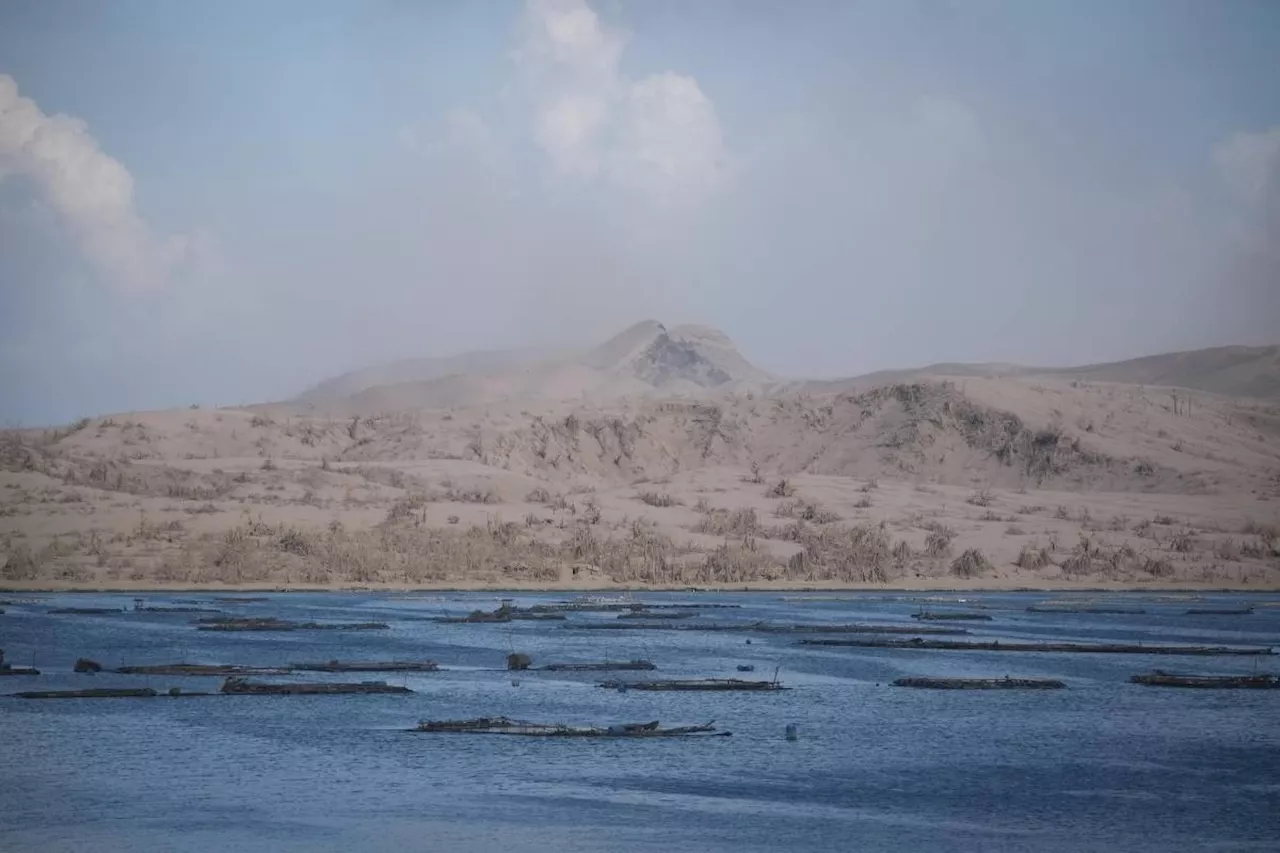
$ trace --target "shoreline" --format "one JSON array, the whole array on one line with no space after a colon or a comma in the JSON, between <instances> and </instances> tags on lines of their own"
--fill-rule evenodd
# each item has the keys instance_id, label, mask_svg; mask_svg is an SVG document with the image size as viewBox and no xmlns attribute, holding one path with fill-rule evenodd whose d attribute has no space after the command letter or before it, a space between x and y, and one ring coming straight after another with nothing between
<instances>
[{"instance_id":1,"label":"shoreline","mask_svg":"<svg viewBox=\"0 0 1280 853\"><path fill-rule=\"evenodd\" d=\"M887 585L860 583L813 584L781 581L761 584L656 585L591 585L548 583L524 584L472 581L430 584L203 584L158 584L142 581L111 584L37 581L0 583L0 593L91 594L135 593L169 594L174 593L350 593L479 592L607 594L658 592L831 593L852 592L875 593L1138 593L1280 593L1280 586L1224 586L1217 584L1160 583L1128 584L1122 582L1102 584L1029 583L1022 581L963 584L933 584L922 579L919 584Z\"/></svg>"}]
</instances>

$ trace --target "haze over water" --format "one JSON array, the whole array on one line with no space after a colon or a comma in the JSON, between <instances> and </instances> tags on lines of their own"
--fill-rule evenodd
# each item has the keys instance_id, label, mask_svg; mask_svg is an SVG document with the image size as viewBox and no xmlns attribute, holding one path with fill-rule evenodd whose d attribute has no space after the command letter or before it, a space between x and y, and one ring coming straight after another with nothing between
<instances>
[{"instance_id":1,"label":"haze over water","mask_svg":"<svg viewBox=\"0 0 1280 853\"><path fill-rule=\"evenodd\" d=\"M445 670L428 674L335 676L342 680L387 679L418 691L411 696L259 697L34 702L0 699L6 756L0 767L0 849L52 851L705 850L1271 850L1280 834L1280 691L1208 691L1147 688L1127 683L1129 674L1154 670L1224 673L1275 672L1274 658L987 653L804 647L797 636L679 631L576 631L566 625L615 618L611 613L571 614L565 622L448 625L404 619L494 606L494 595L289 594L261 604L210 604L236 614L325 621L387 621L391 630L373 632L197 633L188 614L48 615L55 606L129 606L131 595L41 596L0 616L0 645L13 665L38 665L40 678L6 678L3 691L115 686L216 690L220 680L71 674L76 657L92 657L106 666L183 661L266 665L325 660L435 659ZM1108 602L1147 609L1147 615L1039 614L1024 611L1044 595L973 594L964 603L926 605L949 610L981 605L994 621L956 624L981 637L1274 646L1280 626L1280 597L1249 595L1250 616L1189 616L1187 607L1241 604L1246 596L1212 595L1200 600L1116 595ZM521 673L514 687L503 658L512 648L532 654L536 663L646 657L659 665L655 673L616 673L627 678L737 676L736 664L754 664L754 678L778 677L793 690L768 694L619 692L597 688L598 674ZM889 622L907 624L920 603L887 593L807 602L758 594L641 595L641 600L741 604L739 609L706 611L694 621ZM661 740L570 740L409 733L417 720L492 716L586 724L661 720L665 726L714 721L734 737ZM1062 678L1066 691L925 691L889 687L901 675L1006 676ZM559 600L556 596L518 595L520 604ZM786 723L798 724L800 740L784 741ZM192 593L148 597L158 605Z\"/></svg>"}]
</instances>

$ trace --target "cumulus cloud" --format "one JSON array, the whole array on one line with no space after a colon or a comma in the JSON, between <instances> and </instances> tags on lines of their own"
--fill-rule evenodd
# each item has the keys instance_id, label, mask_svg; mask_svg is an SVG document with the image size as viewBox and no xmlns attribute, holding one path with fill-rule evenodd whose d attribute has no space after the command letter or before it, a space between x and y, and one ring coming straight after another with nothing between
<instances>
[{"instance_id":1,"label":"cumulus cloud","mask_svg":"<svg viewBox=\"0 0 1280 853\"><path fill-rule=\"evenodd\" d=\"M74 236L86 259L115 285L130 292L162 287L175 267L191 249L191 239L184 237L160 238L153 234L134 208L134 178L121 162L102 152L84 122L68 115L47 115L32 99L20 95L16 81L10 75L0 75L0 182L11 177L27 178Z\"/></svg>"},{"instance_id":2,"label":"cumulus cloud","mask_svg":"<svg viewBox=\"0 0 1280 853\"><path fill-rule=\"evenodd\" d=\"M693 77L667 71L630 81L618 67L627 41L626 35L606 26L584 0L529 0L526 7L522 39L516 58L534 102L534 138L560 173L600 179L659 203L696 202L720 186L727 176L729 159L715 107Z\"/></svg>"}]
</instances>

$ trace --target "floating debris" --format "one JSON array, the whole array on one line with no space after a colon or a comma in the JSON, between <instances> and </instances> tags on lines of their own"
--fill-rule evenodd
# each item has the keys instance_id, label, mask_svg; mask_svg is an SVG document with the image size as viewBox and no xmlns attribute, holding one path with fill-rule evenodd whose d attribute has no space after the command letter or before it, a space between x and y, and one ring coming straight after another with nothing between
<instances>
[{"instance_id":1,"label":"floating debris","mask_svg":"<svg viewBox=\"0 0 1280 853\"><path fill-rule=\"evenodd\" d=\"M581 727L557 723L551 724L514 720L504 717L448 721L423 721L410 731L426 733L453 733L551 737L647 738L691 736L697 735L730 736L731 732L721 732L714 729L713 721L703 725L662 728L658 721L607 726Z\"/></svg>"},{"instance_id":2,"label":"floating debris","mask_svg":"<svg viewBox=\"0 0 1280 853\"><path fill-rule=\"evenodd\" d=\"M154 698L159 694L152 688L93 688L95 689L42 691L29 691L9 694L24 699L101 698Z\"/></svg>"},{"instance_id":3,"label":"floating debris","mask_svg":"<svg viewBox=\"0 0 1280 853\"><path fill-rule=\"evenodd\" d=\"M526 654L513 652L507 656L507 669L513 671L526 670L532 665L532 657Z\"/></svg>"},{"instance_id":4,"label":"floating debris","mask_svg":"<svg viewBox=\"0 0 1280 853\"><path fill-rule=\"evenodd\" d=\"M973 651L1095 653L1216 656L1221 655L1270 655L1275 653L1270 647L1183 646L1128 644L1042 643L987 641L966 642L942 640L931 640L918 637L908 640L844 639L805 639L798 642L803 645L903 649Z\"/></svg>"},{"instance_id":5,"label":"floating debris","mask_svg":"<svg viewBox=\"0 0 1280 853\"><path fill-rule=\"evenodd\" d=\"M993 617L987 614L956 612L952 613L946 612L920 612L912 614L913 619L925 621L991 621Z\"/></svg>"},{"instance_id":6,"label":"floating debris","mask_svg":"<svg viewBox=\"0 0 1280 853\"><path fill-rule=\"evenodd\" d=\"M1233 608L1229 607L1215 608L1192 608L1185 611L1185 615L1250 615L1254 613L1254 608L1251 606Z\"/></svg>"},{"instance_id":7,"label":"floating debris","mask_svg":"<svg viewBox=\"0 0 1280 853\"><path fill-rule=\"evenodd\" d=\"M232 695L324 695L347 694L407 694L415 692L404 686L390 685L382 681L350 682L288 683L275 683L253 682L237 676L225 680L220 689L220 693Z\"/></svg>"},{"instance_id":8,"label":"floating debris","mask_svg":"<svg viewBox=\"0 0 1280 853\"><path fill-rule=\"evenodd\" d=\"M751 632L789 634L801 633L898 634L923 635L964 635L970 632L960 628L934 627L923 627L911 625L851 624L772 624L768 622L704 624L637 623L611 621L572 623L563 627L572 630L659 630L709 632Z\"/></svg>"},{"instance_id":9,"label":"floating debris","mask_svg":"<svg viewBox=\"0 0 1280 853\"><path fill-rule=\"evenodd\" d=\"M308 622L302 623L268 617L263 618L247 617L214 617L198 620L198 630L207 631L283 631L306 630L382 630L389 629L389 624L377 622L349 623L326 623Z\"/></svg>"},{"instance_id":10,"label":"floating debris","mask_svg":"<svg viewBox=\"0 0 1280 853\"><path fill-rule=\"evenodd\" d=\"M737 671L742 672L753 672L755 669L754 665L745 664L741 664L736 667Z\"/></svg>"},{"instance_id":11,"label":"floating debris","mask_svg":"<svg viewBox=\"0 0 1280 853\"><path fill-rule=\"evenodd\" d=\"M1280 689L1280 676L1269 674L1235 675L1211 675L1177 674L1156 670L1152 673L1135 675L1130 678L1130 682L1150 686L1219 689Z\"/></svg>"},{"instance_id":12,"label":"floating debris","mask_svg":"<svg viewBox=\"0 0 1280 853\"><path fill-rule=\"evenodd\" d=\"M542 671L648 671L657 669L656 665L650 661L641 659L635 659L628 661L573 662L548 664L535 668Z\"/></svg>"},{"instance_id":13,"label":"floating debris","mask_svg":"<svg viewBox=\"0 0 1280 853\"><path fill-rule=\"evenodd\" d=\"M793 742L798 740L798 728L796 724L790 723L785 726L784 735L786 740Z\"/></svg>"},{"instance_id":14,"label":"floating debris","mask_svg":"<svg viewBox=\"0 0 1280 853\"><path fill-rule=\"evenodd\" d=\"M94 660L85 658L78 658L74 665L74 672L79 673L95 674L103 670L102 665Z\"/></svg>"},{"instance_id":15,"label":"floating debris","mask_svg":"<svg viewBox=\"0 0 1280 853\"><path fill-rule=\"evenodd\" d=\"M709 678L703 679L623 682L617 681L602 682L597 686L608 689L620 689L624 688L646 691L773 691L787 689L776 681L747 681L733 678L721 679Z\"/></svg>"},{"instance_id":16,"label":"floating debris","mask_svg":"<svg viewBox=\"0 0 1280 853\"><path fill-rule=\"evenodd\" d=\"M111 671L119 674L140 675L163 675L199 677L204 676L222 676L269 675L286 674L291 670L286 667L277 667L215 664L173 663L169 664L122 666Z\"/></svg>"},{"instance_id":17,"label":"floating debris","mask_svg":"<svg viewBox=\"0 0 1280 853\"><path fill-rule=\"evenodd\" d=\"M1006 676L1002 678L960 678L938 677L908 677L900 678L892 682L892 686L931 689L975 690L996 689L1062 689L1067 685L1056 679L1014 678Z\"/></svg>"},{"instance_id":18,"label":"floating debris","mask_svg":"<svg viewBox=\"0 0 1280 853\"><path fill-rule=\"evenodd\" d=\"M333 660L323 663L297 663L289 665L292 671L341 673L346 672L433 672L439 669L438 663L430 660L415 661L346 661Z\"/></svg>"},{"instance_id":19,"label":"floating debris","mask_svg":"<svg viewBox=\"0 0 1280 853\"><path fill-rule=\"evenodd\" d=\"M1128 615L1144 615L1147 611L1141 608L1094 606L1075 607L1071 606L1049 605L1034 605L1026 608L1027 612L1040 613L1083 614Z\"/></svg>"}]
</instances>

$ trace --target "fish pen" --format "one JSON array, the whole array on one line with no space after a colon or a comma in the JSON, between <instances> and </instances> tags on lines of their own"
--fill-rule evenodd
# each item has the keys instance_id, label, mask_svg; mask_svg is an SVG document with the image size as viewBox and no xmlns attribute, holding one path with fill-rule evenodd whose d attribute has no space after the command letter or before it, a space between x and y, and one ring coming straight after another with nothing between
<instances>
[{"instance_id":1,"label":"fish pen","mask_svg":"<svg viewBox=\"0 0 1280 853\"><path fill-rule=\"evenodd\" d=\"M789 689L783 686L777 681L750 681L733 678L709 679L700 679L647 681L626 682L620 681L610 681L600 682L597 686L608 689L651 691L743 691L750 692L775 691Z\"/></svg>"},{"instance_id":2,"label":"fish pen","mask_svg":"<svg viewBox=\"0 0 1280 853\"><path fill-rule=\"evenodd\" d=\"M607 726L573 726L557 723L539 723L515 720L504 717L494 717L465 720L423 721L410 731L425 733L449 733L503 735L536 737L651 738L694 736L700 735L731 736L730 732L717 731L713 725L714 721L701 725L662 728L658 721Z\"/></svg>"},{"instance_id":3,"label":"fish pen","mask_svg":"<svg viewBox=\"0 0 1280 853\"><path fill-rule=\"evenodd\" d=\"M1113 607L1099 606L1095 607L1087 606L1081 607L1050 605L1034 605L1026 608L1026 612L1052 614L1084 614L1107 615L1143 615L1148 612L1144 608Z\"/></svg>"},{"instance_id":4,"label":"fish pen","mask_svg":"<svg viewBox=\"0 0 1280 853\"><path fill-rule=\"evenodd\" d=\"M405 686L391 685L381 681L357 682L275 683L253 682L243 678L233 677L226 680L219 689L221 693L229 695L337 695L360 694L407 694L415 692Z\"/></svg>"},{"instance_id":5,"label":"fish pen","mask_svg":"<svg viewBox=\"0 0 1280 853\"><path fill-rule=\"evenodd\" d=\"M197 629L203 631L218 631L229 632L326 630L347 631L382 630L390 629L388 624L379 622L338 623L298 622L273 618L224 618L214 617L197 621Z\"/></svg>"},{"instance_id":6,"label":"fish pen","mask_svg":"<svg viewBox=\"0 0 1280 853\"><path fill-rule=\"evenodd\" d=\"M296 663L288 665L290 671L339 673L350 672L434 672L439 670L438 663L430 660L418 661L346 661L333 660L322 663Z\"/></svg>"},{"instance_id":7,"label":"fish pen","mask_svg":"<svg viewBox=\"0 0 1280 853\"><path fill-rule=\"evenodd\" d=\"M926 689L960 690L1061 689L1066 686L1063 682L1055 679L1015 678L1005 676L1001 678L961 678L939 677L903 677L892 682L892 686Z\"/></svg>"},{"instance_id":8,"label":"fish pen","mask_svg":"<svg viewBox=\"0 0 1280 853\"><path fill-rule=\"evenodd\" d=\"M1208 656L1231 655L1271 655L1275 653L1271 647L1184 646L1164 645L1060 643L1055 642L1045 643L986 641L965 642L917 638L907 640L849 639L803 639L798 644L816 646L929 650L1016 652L1092 653Z\"/></svg>"},{"instance_id":9,"label":"fish pen","mask_svg":"<svg viewBox=\"0 0 1280 853\"><path fill-rule=\"evenodd\" d=\"M26 699L70 699L83 698L87 699L106 698L153 698L159 695L156 690L149 688L95 688L80 690L30 691L9 694L16 697Z\"/></svg>"},{"instance_id":10,"label":"fish pen","mask_svg":"<svg viewBox=\"0 0 1280 853\"><path fill-rule=\"evenodd\" d=\"M128 612L123 608L91 607L64 607L62 608L53 608L46 612L51 615L90 615L116 614Z\"/></svg>"},{"instance_id":11,"label":"fish pen","mask_svg":"<svg viewBox=\"0 0 1280 853\"><path fill-rule=\"evenodd\" d=\"M1250 615L1254 613L1254 609L1251 605L1247 607L1227 607L1215 608L1211 607L1201 608L1191 608L1185 611L1185 615L1221 615L1225 616L1236 615Z\"/></svg>"},{"instance_id":12,"label":"fish pen","mask_svg":"<svg viewBox=\"0 0 1280 853\"><path fill-rule=\"evenodd\" d=\"M641 623L611 621L574 623L563 626L566 630L655 630L705 632L740 632L786 634L819 633L871 634L948 635L965 635L970 633L967 629L944 627L922 627L914 625L867 624L773 624L762 622L731 624L697 624Z\"/></svg>"},{"instance_id":13,"label":"fish pen","mask_svg":"<svg viewBox=\"0 0 1280 853\"><path fill-rule=\"evenodd\" d=\"M637 659L628 661L572 662L564 662L548 664L535 668L540 671L556 672L595 671L649 671L657 669L656 665L650 661Z\"/></svg>"},{"instance_id":14,"label":"fish pen","mask_svg":"<svg viewBox=\"0 0 1280 853\"><path fill-rule=\"evenodd\" d=\"M219 676L223 677L257 675L276 675L287 674L290 670L286 667L255 666L215 664L173 663L150 665L125 665L108 671L120 674L137 675L165 675L191 677L210 676Z\"/></svg>"},{"instance_id":15,"label":"fish pen","mask_svg":"<svg viewBox=\"0 0 1280 853\"><path fill-rule=\"evenodd\" d=\"M1134 675L1130 677L1130 682L1147 686L1213 689L1280 689L1280 676L1272 674L1226 675L1175 674L1157 670L1152 673Z\"/></svg>"}]
</instances>

